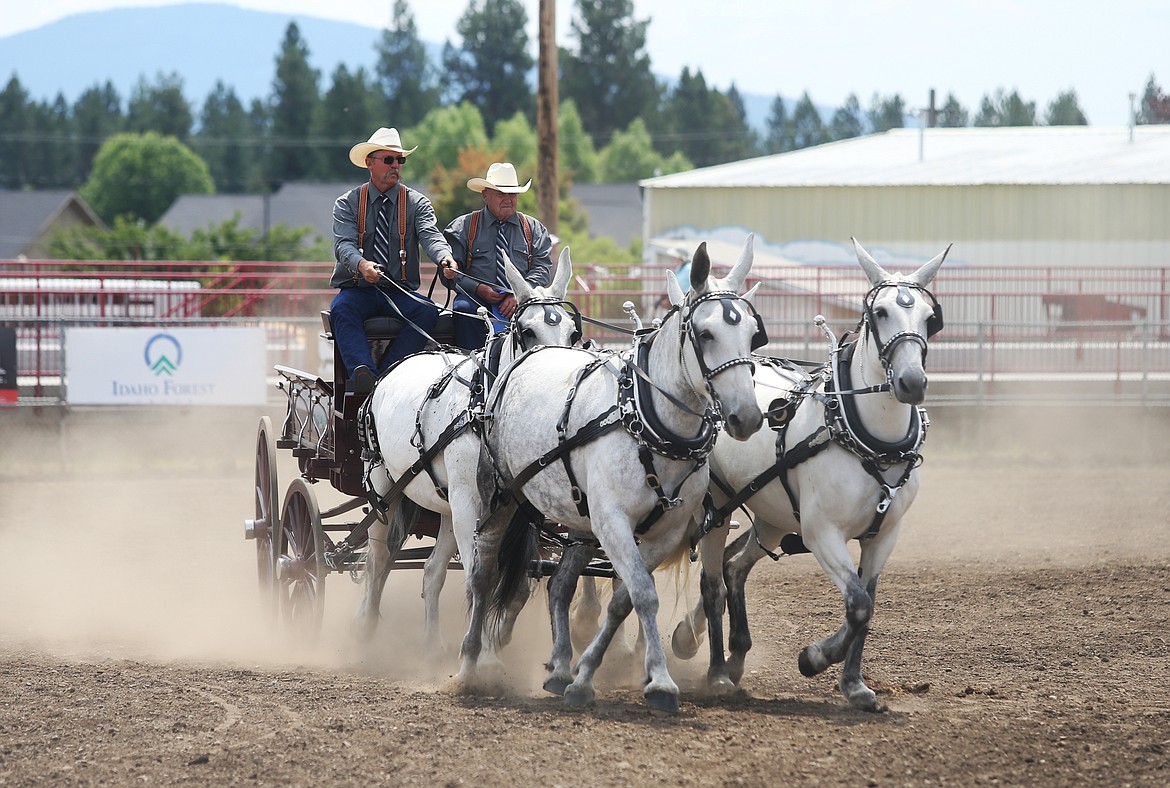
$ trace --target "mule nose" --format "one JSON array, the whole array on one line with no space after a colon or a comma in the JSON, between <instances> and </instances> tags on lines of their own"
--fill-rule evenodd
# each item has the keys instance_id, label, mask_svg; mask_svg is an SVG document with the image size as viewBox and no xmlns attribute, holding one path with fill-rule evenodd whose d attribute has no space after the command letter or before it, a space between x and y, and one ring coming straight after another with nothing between
<instances>
[{"instance_id":1,"label":"mule nose","mask_svg":"<svg viewBox=\"0 0 1170 788\"><path fill-rule=\"evenodd\" d=\"M725 427L728 434L736 440L745 440L759 430L763 422L763 414L757 405L746 414L734 413L728 414L725 420Z\"/></svg>"}]
</instances>

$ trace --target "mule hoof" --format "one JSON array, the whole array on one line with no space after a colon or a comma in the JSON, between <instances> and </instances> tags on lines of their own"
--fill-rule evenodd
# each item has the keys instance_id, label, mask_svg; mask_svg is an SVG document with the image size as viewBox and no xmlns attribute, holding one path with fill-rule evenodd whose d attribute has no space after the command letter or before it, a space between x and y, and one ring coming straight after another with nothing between
<instances>
[{"instance_id":1,"label":"mule hoof","mask_svg":"<svg viewBox=\"0 0 1170 788\"><path fill-rule=\"evenodd\" d=\"M745 666L745 655L732 653L727 662L727 673L732 682L738 686L742 679Z\"/></svg>"},{"instance_id":2,"label":"mule hoof","mask_svg":"<svg viewBox=\"0 0 1170 788\"><path fill-rule=\"evenodd\" d=\"M873 713L884 713L889 709L879 701L876 694L863 683L853 688L843 691L851 707L856 709Z\"/></svg>"},{"instance_id":3,"label":"mule hoof","mask_svg":"<svg viewBox=\"0 0 1170 788\"><path fill-rule=\"evenodd\" d=\"M726 675L720 674L718 675L709 675L707 680L708 682L708 689L710 693L719 696L730 694L736 690L736 684Z\"/></svg>"},{"instance_id":4,"label":"mule hoof","mask_svg":"<svg viewBox=\"0 0 1170 788\"><path fill-rule=\"evenodd\" d=\"M678 713L680 708L678 693L672 693L661 690L655 690L645 693L645 697L648 704L651 708L660 711L671 713Z\"/></svg>"},{"instance_id":5,"label":"mule hoof","mask_svg":"<svg viewBox=\"0 0 1170 788\"><path fill-rule=\"evenodd\" d=\"M584 706L594 702L595 694L591 687L569 685L563 690L563 695L566 705L573 706Z\"/></svg>"},{"instance_id":6,"label":"mule hoof","mask_svg":"<svg viewBox=\"0 0 1170 788\"><path fill-rule=\"evenodd\" d=\"M697 654L700 644L691 629L684 620L677 625L672 637L671 644L674 655L682 660L689 660Z\"/></svg>"},{"instance_id":7,"label":"mule hoof","mask_svg":"<svg viewBox=\"0 0 1170 788\"><path fill-rule=\"evenodd\" d=\"M798 666L801 674L806 677L813 677L824 671L828 667L828 663L819 649L813 646L806 646L800 653L798 659Z\"/></svg>"},{"instance_id":8,"label":"mule hoof","mask_svg":"<svg viewBox=\"0 0 1170 788\"><path fill-rule=\"evenodd\" d=\"M563 697L571 681L563 677L555 676L550 676L543 682L543 689L551 694Z\"/></svg>"}]
</instances>

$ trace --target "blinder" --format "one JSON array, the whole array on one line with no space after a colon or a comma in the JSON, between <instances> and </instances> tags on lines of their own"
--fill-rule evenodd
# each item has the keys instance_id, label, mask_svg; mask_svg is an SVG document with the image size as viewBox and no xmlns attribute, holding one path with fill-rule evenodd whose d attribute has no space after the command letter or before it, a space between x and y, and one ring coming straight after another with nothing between
<instances>
[{"instance_id":1,"label":"blinder","mask_svg":"<svg viewBox=\"0 0 1170 788\"><path fill-rule=\"evenodd\" d=\"M763 318L758 312L754 312L754 316L756 323L756 330L751 340L750 349L755 351L767 345L769 339L766 330ZM939 318L941 322L941 312Z\"/></svg>"}]
</instances>

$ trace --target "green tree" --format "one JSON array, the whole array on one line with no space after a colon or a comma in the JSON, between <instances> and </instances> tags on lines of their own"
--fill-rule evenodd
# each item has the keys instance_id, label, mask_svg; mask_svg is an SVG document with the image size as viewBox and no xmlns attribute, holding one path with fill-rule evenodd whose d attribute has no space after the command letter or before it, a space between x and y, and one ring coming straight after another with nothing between
<instances>
[{"instance_id":1,"label":"green tree","mask_svg":"<svg viewBox=\"0 0 1170 788\"><path fill-rule=\"evenodd\" d=\"M876 93L872 97L868 116L873 133L880 133L891 129L904 127L904 118L906 113L905 104L900 94L883 97Z\"/></svg>"},{"instance_id":2,"label":"green tree","mask_svg":"<svg viewBox=\"0 0 1170 788\"><path fill-rule=\"evenodd\" d=\"M625 131L615 132L610 143L600 153L602 181L607 182L628 182L692 168L690 164L682 155L668 160L655 150L651 136L642 119L636 118Z\"/></svg>"},{"instance_id":3,"label":"green tree","mask_svg":"<svg viewBox=\"0 0 1170 788\"><path fill-rule=\"evenodd\" d=\"M309 50L295 22L290 22L276 59L276 72L271 103L271 150L265 170L270 186L274 187L282 182L304 180L313 168L314 149L310 139L319 102L319 72L309 65Z\"/></svg>"},{"instance_id":4,"label":"green tree","mask_svg":"<svg viewBox=\"0 0 1170 788\"><path fill-rule=\"evenodd\" d=\"M527 78L535 63L529 52L529 40L526 32L527 13L519 0L472 0L457 24L457 30L463 41L458 49L448 42L444 45L443 56L445 79L449 92L460 102L469 102L478 108L486 125L492 128L499 119L510 117L519 111L531 115L535 112L533 93Z\"/></svg>"},{"instance_id":5,"label":"green tree","mask_svg":"<svg viewBox=\"0 0 1170 788\"><path fill-rule=\"evenodd\" d=\"M947 97L938 114L937 123L939 127L956 128L966 127L969 122L969 115L967 111L958 100L953 93L948 93Z\"/></svg>"},{"instance_id":6,"label":"green tree","mask_svg":"<svg viewBox=\"0 0 1170 788\"><path fill-rule=\"evenodd\" d=\"M656 131L657 148L661 154L678 149L695 165L702 167L742 158L755 152L755 138L747 123L742 101L733 85L726 95L716 89L708 87L701 71L697 70L692 74L688 67L684 67L678 82L665 100L662 115L664 128Z\"/></svg>"},{"instance_id":7,"label":"green tree","mask_svg":"<svg viewBox=\"0 0 1170 788\"><path fill-rule=\"evenodd\" d=\"M858 137L864 133L864 118L857 95L850 93L842 106L836 109L829 124L828 135L831 140L840 140Z\"/></svg>"},{"instance_id":8,"label":"green tree","mask_svg":"<svg viewBox=\"0 0 1170 788\"><path fill-rule=\"evenodd\" d=\"M240 193L256 189L260 187L254 135L250 118L233 89L218 80L215 87L207 97L202 107L199 130L193 139L193 149L207 164L219 193Z\"/></svg>"},{"instance_id":9,"label":"green tree","mask_svg":"<svg viewBox=\"0 0 1170 788\"><path fill-rule=\"evenodd\" d=\"M399 129L417 124L431 110L439 105L441 92L435 67L431 62L425 46L419 38L414 16L405 0L395 0L392 13L392 25L383 32L375 47L377 56L376 75L384 103L376 114L389 120L376 125L391 125Z\"/></svg>"},{"instance_id":10,"label":"green tree","mask_svg":"<svg viewBox=\"0 0 1170 788\"><path fill-rule=\"evenodd\" d=\"M380 96L364 68L359 68L352 74L343 62L337 66L332 77L332 84L322 100L322 111L318 116L316 137L322 141L317 148L318 161L313 173L316 178L327 180L343 180L352 178L355 169L348 157L348 150L356 141L365 139L383 123L379 121Z\"/></svg>"},{"instance_id":11,"label":"green tree","mask_svg":"<svg viewBox=\"0 0 1170 788\"><path fill-rule=\"evenodd\" d=\"M112 83L108 80L102 85L94 85L83 92L72 107L72 125L78 157L78 176L82 181L89 176L93 160L101 146L108 138L124 130L125 120L121 107L121 98Z\"/></svg>"},{"instance_id":12,"label":"green tree","mask_svg":"<svg viewBox=\"0 0 1170 788\"><path fill-rule=\"evenodd\" d=\"M809 94L806 90L794 108L792 121L795 147L799 149L810 147L829 141L829 134L819 113Z\"/></svg>"},{"instance_id":13,"label":"green tree","mask_svg":"<svg viewBox=\"0 0 1170 788\"><path fill-rule=\"evenodd\" d=\"M795 149L794 129L792 121L788 116L786 106L782 97L778 94L772 101L770 112L765 123L766 133L764 143L765 152L772 154L787 152Z\"/></svg>"},{"instance_id":14,"label":"green tree","mask_svg":"<svg viewBox=\"0 0 1170 788\"><path fill-rule=\"evenodd\" d=\"M559 165L562 172L574 182L581 183L590 183L595 181L598 167L598 156L591 137L586 133L574 102L570 99L561 102L558 113L558 129Z\"/></svg>"},{"instance_id":15,"label":"green tree","mask_svg":"<svg viewBox=\"0 0 1170 788\"><path fill-rule=\"evenodd\" d=\"M1141 103L1136 123L1141 124L1161 124L1170 123L1170 96L1166 95L1156 81L1155 76L1152 72L1142 95Z\"/></svg>"},{"instance_id":16,"label":"green tree","mask_svg":"<svg viewBox=\"0 0 1170 788\"><path fill-rule=\"evenodd\" d=\"M141 76L129 99L126 123L126 131L142 133L152 131L167 136L172 136L185 144L188 142L193 122L192 110L183 93L183 80L176 72L166 75L159 73L153 85Z\"/></svg>"},{"instance_id":17,"label":"green tree","mask_svg":"<svg viewBox=\"0 0 1170 788\"><path fill-rule=\"evenodd\" d=\"M210 194L214 192L214 184L206 164L192 151L175 138L148 132L142 135L125 133L114 136L103 145L95 158L92 174L80 190L81 195L108 224L122 214L153 224L170 206L180 194Z\"/></svg>"},{"instance_id":18,"label":"green tree","mask_svg":"<svg viewBox=\"0 0 1170 788\"><path fill-rule=\"evenodd\" d=\"M585 130L605 138L616 130L626 128L633 119L642 115L645 109L658 103L662 91L652 72L650 58L644 50L649 19L638 21L633 19L633 0L576 0L570 33L577 43L573 50L561 49L559 55L561 74L560 89L562 97L575 101Z\"/></svg>"},{"instance_id":19,"label":"green tree","mask_svg":"<svg viewBox=\"0 0 1170 788\"><path fill-rule=\"evenodd\" d=\"M510 118L500 121L496 124L490 147L503 151L503 159L513 164L522 178L535 177L537 164L537 134L523 113L518 112Z\"/></svg>"},{"instance_id":20,"label":"green tree","mask_svg":"<svg viewBox=\"0 0 1170 788\"><path fill-rule=\"evenodd\" d=\"M17 189L34 185L34 174L31 170L30 153L35 142L30 97L14 73L0 94L0 188Z\"/></svg>"},{"instance_id":21,"label":"green tree","mask_svg":"<svg viewBox=\"0 0 1170 788\"><path fill-rule=\"evenodd\" d=\"M78 155L73 143L72 121L70 108L63 95L59 92L52 102L38 102L31 106L31 129L33 138L39 142L28 150L30 171L38 188L76 188L83 181L78 175Z\"/></svg>"},{"instance_id":22,"label":"green tree","mask_svg":"<svg viewBox=\"0 0 1170 788\"><path fill-rule=\"evenodd\" d=\"M1088 125L1087 119L1079 105L1076 95L1075 90L1070 88L1069 90L1059 93L1049 105L1045 117L1046 125L1053 126Z\"/></svg>"},{"instance_id":23,"label":"green tree","mask_svg":"<svg viewBox=\"0 0 1170 788\"><path fill-rule=\"evenodd\" d=\"M418 150L410 156L403 170L403 179L408 183L426 191L429 186L432 172L440 165L447 170L457 170L460 166L460 151L465 148L488 148L488 140L484 120L477 107L468 101L458 105L436 108L429 112L418 126L410 130L400 130L404 145L408 147L418 146Z\"/></svg>"},{"instance_id":24,"label":"green tree","mask_svg":"<svg viewBox=\"0 0 1170 788\"><path fill-rule=\"evenodd\" d=\"M980 109L975 118L973 125L977 127L1003 127L1036 126L1035 102L1025 102L1015 89L1008 95L1003 88L998 88L993 96L985 94L981 102Z\"/></svg>"}]
</instances>

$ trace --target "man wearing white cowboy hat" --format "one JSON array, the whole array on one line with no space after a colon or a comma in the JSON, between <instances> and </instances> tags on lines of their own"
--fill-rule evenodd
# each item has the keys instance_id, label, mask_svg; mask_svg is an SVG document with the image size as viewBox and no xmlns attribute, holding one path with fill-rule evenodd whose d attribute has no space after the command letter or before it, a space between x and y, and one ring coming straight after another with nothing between
<instances>
[{"instance_id":1,"label":"man wearing white cowboy hat","mask_svg":"<svg viewBox=\"0 0 1170 788\"><path fill-rule=\"evenodd\" d=\"M339 196L333 210L336 265L329 284L340 290L331 303L331 322L336 342L354 391L370 391L377 377L398 360L423 349L427 339L409 324L431 333L438 319L438 307L416 291L420 285L419 252L420 243L431 261L457 270L450 248L438 228L434 210L427 197L401 183L401 170L408 157L417 148L405 149L396 128L379 128L367 141L353 145L348 156L353 164L368 169L370 181ZM365 320L378 316L405 317L409 322L390 345L376 371L364 330Z\"/></svg>"},{"instance_id":2,"label":"man wearing white cowboy hat","mask_svg":"<svg viewBox=\"0 0 1170 788\"><path fill-rule=\"evenodd\" d=\"M501 324L509 321L516 307L516 301L503 274L502 256L506 255L532 286L547 286L551 281L551 256L552 240L547 229L541 222L516 210L517 195L529 191L531 179L521 187L513 164L502 162L491 164L485 178L470 178L467 187L483 196L484 208L454 219L444 231L455 259L464 262L461 272L445 272L444 284L455 289L455 345L470 350L483 348L486 338L486 328L481 320L470 317L480 305L487 307Z\"/></svg>"}]
</instances>

